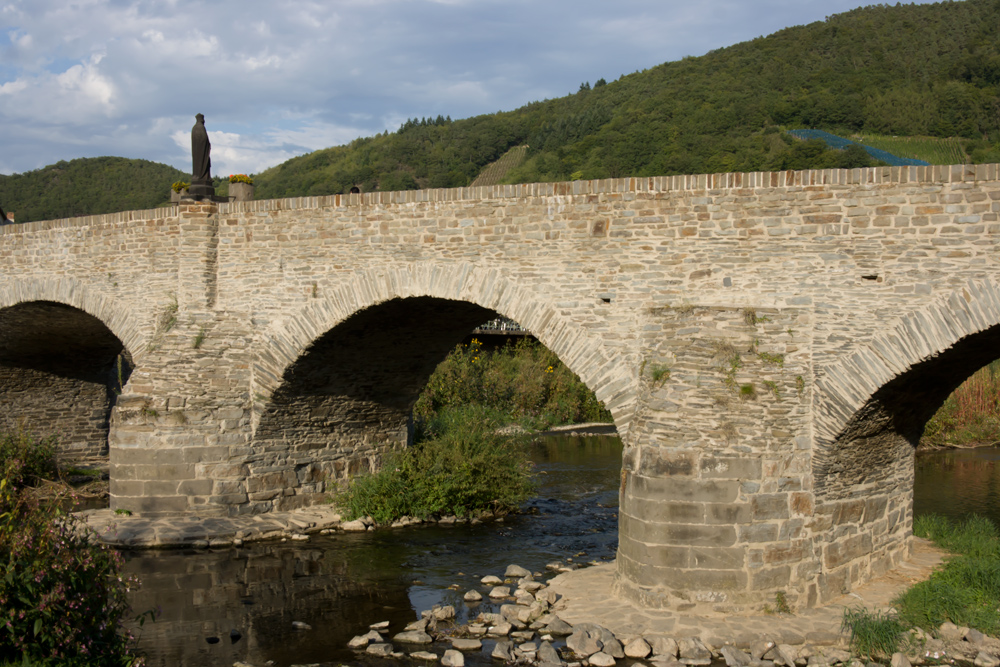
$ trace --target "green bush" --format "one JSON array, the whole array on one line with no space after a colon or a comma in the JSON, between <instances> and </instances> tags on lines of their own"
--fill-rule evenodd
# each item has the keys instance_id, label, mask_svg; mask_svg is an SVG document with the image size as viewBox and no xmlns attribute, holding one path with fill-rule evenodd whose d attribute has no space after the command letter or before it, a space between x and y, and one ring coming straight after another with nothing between
<instances>
[{"instance_id":1,"label":"green bush","mask_svg":"<svg viewBox=\"0 0 1000 667\"><path fill-rule=\"evenodd\" d=\"M531 493L530 466L523 437L501 433L503 425L496 412L474 405L443 409L427 426L429 437L411 447L388 456L379 472L354 479L347 491L335 498L350 519L369 516L378 524L387 524L403 516L427 517L448 514L462 516L487 511L503 513L515 510Z\"/></svg>"},{"instance_id":2,"label":"green bush","mask_svg":"<svg viewBox=\"0 0 1000 667\"><path fill-rule=\"evenodd\" d=\"M33 441L25 432L0 438L3 449L3 476L0 480L0 662L31 662L43 664L113 666L137 664L132 637L121 625L129 610L125 595L134 582L121 576L122 558L117 552L103 545L91 543L78 519L61 513L57 507L44 504L24 489L24 483L39 475L39 471L52 471L50 443Z\"/></svg>"},{"instance_id":3,"label":"green bush","mask_svg":"<svg viewBox=\"0 0 1000 667\"><path fill-rule=\"evenodd\" d=\"M20 487L24 485L33 485L42 479L54 479L58 474L55 457L55 442L54 438L37 439L24 429L14 431L0 432L0 472L11 487Z\"/></svg>"}]
</instances>

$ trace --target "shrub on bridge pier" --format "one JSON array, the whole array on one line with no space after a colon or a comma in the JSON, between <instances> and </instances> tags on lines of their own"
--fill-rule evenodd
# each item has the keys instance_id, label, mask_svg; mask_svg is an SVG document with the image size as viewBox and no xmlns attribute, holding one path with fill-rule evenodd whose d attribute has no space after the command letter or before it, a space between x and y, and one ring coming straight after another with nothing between
<instances>
[{"instance_id":1,"label":"shrub on bridge pier","mask_svg":"<svg viewBox=\"0 0 1000 667\"><path fill-rule=\"evenodd\" d=\"M378 473L354 479L346 492L337 497L336 501L351 519L369 515L376 523L384 525L404 516L427 517L452 514L463 516L484 512L505 513L512 511L528 498L533 487L530 477L530 465L523 436L505 431L498 413L475 405L443 409L426 427L427 436L408 449L390 454Z\"/></svg>"}]
</instances>

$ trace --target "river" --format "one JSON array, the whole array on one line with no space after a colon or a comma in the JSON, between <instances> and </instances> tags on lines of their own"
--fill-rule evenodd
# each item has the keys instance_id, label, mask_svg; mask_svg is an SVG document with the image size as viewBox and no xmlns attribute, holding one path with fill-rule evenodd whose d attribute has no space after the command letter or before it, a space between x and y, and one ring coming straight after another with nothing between
<instances>
[{"instance_id":1,"label":"river","mask_svg":"<svg viewBox=\"0 0 1000 667\"><path fill-rule=\"evenodd\" d=\"M142 628L140 646L152 666L196 665L228 667L238 660L262 667L269 659L279 666L314 663L357 664L378 662L345 649L350 637L366 632L370 623L390 620L394 632L435 604L453 604L463 618L481 611L498 611L493 604L466 605L461 596L487 574L501 575L511 562L541 573L551 561L580 564L613 560L617 544L617 507L622 448L619 438L607 436L582 437L562 436L542 439L531 448L539 492L524 514L474 526L435 526L313 537L306 543L263 543L228 549L189 551L143 551L127 553L126 573L139 575L143 587L131 597L134 610L159 609L158 619ZM922 453L917 456L914 506L916 515L933 511L955 517L978 511L1000 522L1000 448ZM469 662L489 664L488 651ZM295 630L293 621L309 624L310 630Z\"/></svg>"},{"instance_id":2,"label":"river","mask_svg":"<svg viewBox=\"0 0 1000 667\"><path fill-rule=\"evenodd\" d=\"M489 573L501 576L512 562L539 573L552 561L580 563L613 560L617 544L617 507L622 444L615 436L545 437L531 448L539 492L523 514L473 526L422 526L403 529L313 537L306 543L258 543L239 548L191 551L140 551L127 553L126 573L138 575L143 585L130 599L134 610L159 609L158 619L141 627L140 646L152 666L196 665L230 667L237 659L262 667L268 659L280 666L314 663L356 664L360 661L345 646L352 636L365 633L371 623L389 619L395 632L435 604L452 604L463 614L498 610L498 605L467 606L461 597ZM307 623L312 630L294 630L293 621Z\"/></svg>"}]
</instances>

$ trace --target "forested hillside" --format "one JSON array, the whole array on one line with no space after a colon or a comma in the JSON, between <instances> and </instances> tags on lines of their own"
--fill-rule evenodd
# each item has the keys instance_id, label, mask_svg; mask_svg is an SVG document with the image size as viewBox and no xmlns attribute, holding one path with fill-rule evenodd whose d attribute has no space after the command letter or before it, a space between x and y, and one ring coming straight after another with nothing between
<instances>
[{"instance_id":1,"label":"forested hillside","mask_svg":"<svg viewBox=\"0 0 1000 667\"><path fill-rule=\"evenodd\" d=\"M149 161L112 157L99 157L62 161L38 170L8 176L0 174L0 207L16 214L16 223L149 208L168 202L171 183L180 180L190 180L190 176L166 165Z\"/></svg>"},{"instance_id":2,"label":"forested hillside","mask_svg":"<svg viewBox=\"0 0 1000 667\"><path fill-rule=\"evenodd\" d=\"M366 191L465 185L513 145L529 144L529 160L506 176L506 182L843 166L844 155L789 138L779 128L818 128L844 135L867 133L963 138L963 149L974 162L1000 161L1000 0L967 0L923 5L870 6L740 44L624 76L611 83L582 84L577 94L527 105L518 110L455 121L445 118L408 121L400 130L296 158L256 176L258 198L345 192L354 184Z\"/></svg>"},{"instance_id":3,"label":"forested hillside","mask_svg":"<svg viewBox=\"0 0 1000 667\"><path fill-rule=\"evenodd\" d=\"M501 177L504 183L695 173L866 166L872 161L864 149L831 150L821 141L796 141L787 131L802 128L825 130L842 137L871 136L873 142L930 157L943 152L972 162L1000 162L1000 0L968 0L919 5L873 5L736 45L620 77L612 82L583 83L574 95L533 103L516 110L454 121L447 117L408 120L400 129L295 158L255 176L256 199L344 193L356 185L364 191L466 186L514 146L528 145L527 155ZM16 212L18 222L151 207L167 202L170 183L190 177L168 166L138 160L99 158L64 162L29 173L0 177L0 206Z\"/></svg>"}]
</instances>

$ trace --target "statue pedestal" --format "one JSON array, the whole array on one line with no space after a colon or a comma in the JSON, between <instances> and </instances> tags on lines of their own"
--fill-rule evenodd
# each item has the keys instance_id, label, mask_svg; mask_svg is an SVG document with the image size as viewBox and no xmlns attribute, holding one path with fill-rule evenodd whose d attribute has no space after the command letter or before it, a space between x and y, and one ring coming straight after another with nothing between
<instances>
[{"instance_id":1,"label":"statue pedestal","mask_svg":"<svg viewBox=\"0 0 1000 667\"><path fill-rule=\"evenodd\" d=\"M187 198L198 200L205 199L209 199L215 196L215 189L210 180L195 179L188 188Z\"/></svg>"}]
</instances>

